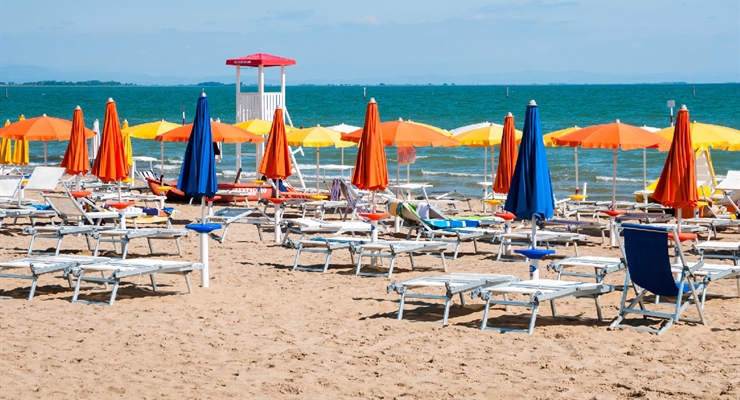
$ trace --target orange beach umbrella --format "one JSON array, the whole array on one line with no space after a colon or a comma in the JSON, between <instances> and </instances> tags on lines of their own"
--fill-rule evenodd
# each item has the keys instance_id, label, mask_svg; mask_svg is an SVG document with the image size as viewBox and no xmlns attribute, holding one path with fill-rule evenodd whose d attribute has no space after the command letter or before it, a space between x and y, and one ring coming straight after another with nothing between
<instances>
[{"instance_id":1,"label":"orange beach umbrella","mask_svg":"<svg viewBox=\"0 0 740 400\"><path fill-rule=\"evenodd\" d=\"M379 129L381 134L382 142L385 146L410 147L421 147L425 146L442 147L454 147L458 145L457 140L451 138L424 125L399 119L396 121L390 121L379 124ZM342 140L360 143L364 131L364 128L342 136Z\"/></svg>"},{"instance_id":2,"label":"orange beach umbrella","mask_svg":"<svg viewBox=\"0 0 740 400\"><path fill-rule=\"evenodd\" d=\"M244 129L228 124L211 121L212 141L215 142L238 143L243 143L247 142L260 143L266 140L262 137L254 134ZM193 124L187 124L160 134L153 138L158 141L175 142L188 142L192 130Z\"/></svg>"},{"instance_id":3,"label":"orange beach umbrella","mask_svg":"<svg viewBox=\"0 0 740 400\"><path fill-rule=\"evenodd\" d=\"M367 106L364 126L360 132L359 147L351 182L357 187L362 190L384 190L388 185L388 174L386 157L377 104L372 97ZM349 135L344 135L344 139Z\"/></svg>"},{"instance_id":4,"label":"orange beach umbrella","mask_svg":"<svg viewBox=\"0 0 740 400\"><path fill-rule=\"evenodd\" d=\"M677 117L670 149L659 180L652 197L665 206L678 209L678 226L680 231L681 208L695 208L698 200L697 182L695 172L695 159L693 151L688 110L684 104L679 111Z\"/></svg>"},{"instance_id":5,"label":"orange beach umbrella","mask_svg":"<svg viewBox=\"0 0 740 400\"><path fill-rule=\"evenodd\" d=\"M83 113L81 107L77 106L74 110L70 138L62 161L60 166L66 168L66 173L70 175L85 175L90 169L90 164L88 156L87 142L85 138Z\"/></svg>"},{"instance_id":6,"label":"orange beach umbrella","mask_svg":"<svg viewBox=\"0 0 740 400\"><path fill-rule=\"evenodd\" d=\"M267 141L263 158L259 167L258 172L270 179L284 179L288 177L292 174L292 168L288 144L286 135L282 108L276 108L274 115L271 129Z\"/></svg>"},{"instance_id":7,"label":"orange beach umbrella","mask_svg":"<svg viewBox=\"0 0 740 400\"><path fill-rule=\"evenodd\" d=\"M72 126L72 122L67 120L44 116L20 120L5 127L0 130L0 137L19 140L24 139L30 141L69 140ZM95 132L86 128L84 130L87 139L95 136Z\"/></svg>"},{"instance_id":8,"label":"orange beach umbrella","mask_svg":"<svg viewBox=\"0 0 740 400\"><path fill-rule=\"evenodd\" d=\"M120 124L115 103L111 97L107 101L102 140L92 168L92 174L96 176L102 181L108 183L122 180L128 177L129 173L129 168L125 159L124 147Z\"/></svg>"},{"instance_id":9,"label":"orange beach umbrella","mask_svg":"<svg viewBox=\"0 0 740 400\"><path fill-rule=\"evenodd\" d=\"M497 193L508 193L516 164L517 154L515 130L514 125L514 117L510 112L505 118L501 142L501 146L499 152L499 159L496 176L493 186L493 191Z\"/></svg>"}]
</instances>

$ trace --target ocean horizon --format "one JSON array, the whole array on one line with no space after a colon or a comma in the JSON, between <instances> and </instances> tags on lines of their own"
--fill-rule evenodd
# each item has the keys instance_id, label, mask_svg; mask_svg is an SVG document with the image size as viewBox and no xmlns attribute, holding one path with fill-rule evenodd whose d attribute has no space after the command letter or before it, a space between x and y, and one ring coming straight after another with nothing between
<instances>
[{"instance_id":1,"label":"ocean horizon","mask_svg":"<svg viewBox=\"0 0 740 400\"><path fill-rule=\"evenodd\" d=\"M582 127L619 121L632 125L664 128L671 125L666 100L675 99L674 116L681 104L687 104L692 121L726 126L740 130L740 83L698 84L669 83L665 84L538 84L516 85L365 85L353 84L319 85L305 84L286 86L286 106L290 122L295 126L328 126L344 123L362 127L366 103L372 96L378 103L381 121L408 119L450 130L462 126L485 121L501 124L508 111L514 115L517 129L522 129L525 107L531 99L537 100L544 134L576 125ZM7 86L8 98L0 96L0 119L16 121L21 114L28 118L45 115L71 120L73 108L82 106L86 127L91 128L95 119L99 119L102 128L106 99L113 98L116 102L121 123L125 118L131 126L163 119L181 124L183 106L187 123L191 123L197 99L203 88L209 97L212 118L227 123L235 123L235 84L214 86L189 85L185 86ZM433 148L416 148L417 160L408 170L411 182L433 184L433 191L455 191L479 197L483 190L477 182L491 179L490 149L460 147L451 149ZM579 181L588 183L589 199L608 200L611 195L613 151L605 149L579 149ZM643 188L643 154L642 150L624 151L618 151L617 182L617 198L633 199L632 192ZM557 198L561 198L575 191L573 148L547 148L553 184ZM164 172L169 179L177 179L185 144L165 143ZM716 175L721 179L729 169L740 170L740 157L732 152L713 150L711 154ZM295 156L308 188L315 186L315 149L305 148ZM224 157L217 166L220 180L233 181L236 173L234 144L224 144ZM646 153L648 184L659 176L667 153L649 149ZM134 156L160 157L159 142L132 139ZM66 142L47 142L48 165L58 165L66 147ZM332 148L321 148L321 164L341 164L341 150ZM32 165L43 165L43 143L30 142L30 152ZM386 147L390 181L396 182L396 149ZM243 180L254 178L255 162L252 156L243 156ZM353 165L356 150L349 148L344 151L344 164ZM254 145L246 144L242 146L242 153L254 153ZM482 173L484 150L487 158L486 176ZM400 181L406 182L406 168L402 166ZM256 87L242 84L244 91L256 91ZM300 185L295 173L289 180L296 186ZM149 165L139 163L138 168L149 169ZM158 174L160 169L158 161L153 167ZM276 86L268 86L266 91L275 91ZM327 173L328 180L339 173Z\"/></svg>"}]
</instances>

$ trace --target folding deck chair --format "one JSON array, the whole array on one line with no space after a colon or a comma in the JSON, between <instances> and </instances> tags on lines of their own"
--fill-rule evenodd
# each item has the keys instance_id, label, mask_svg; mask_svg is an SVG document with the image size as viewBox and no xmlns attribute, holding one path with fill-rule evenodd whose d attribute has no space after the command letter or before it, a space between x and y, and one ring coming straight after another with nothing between
<instances>
[{"instance_id":1,"label":"folding deck chair","mask_svg":"<svg viewBox=\"0 0 740 400\"><path fill-rule=\"evenodd\" d=\"M624 291L621 299L619 316L611 323L610 329L621 328L633 328L663 335L674 322L678 323L680 319L707 325L703 310L707 284L713 280L731 276L733 272L731 266L711 265L709 270L702 261L690 264L686 259L680 245L673 247L680 262L672 266L669 253L668 240L671 236L677 245L680 241L675 226L671 227L631 224L621 224L625 243L619 243L627 265L627 271L625 279L625 287L633 283L638 291L636 296L628 302L627 296L628 290ZM623 322L629 314L641 315L644 319L655 318L665 321L659 329L644 326L628 325ZM689 319L681 316L693 303L697 311L699 319ZM655 304L651 304L644 299L649 293L656 296ZM669 297L673 301L661 301L661 297ZM712 269L721 269L723 272L713 272ZM697 272L704 269L702 276ZM673 310L666 313L665 308Z\"/></svg>"},{"instance_id":2,"label":"folding deck chair","mask_svg":"<svg viewBox=\"0 0 740 400\"><path fill-rule=\"evenodd\" d=\"M492 286L507 282L519 281L519 278L511 275L487 274L459 273L448 274L450 275L423 276L400 282L394 281L387 289L388 295L393 291L401 295L397 319L401 320L403 316L403 309L406 298L435 299L445 300L445 304L442 324L447 325L451 302L455 295L459 295L461 304L464 308L466 304L464 297L464 293L469 292L482 287ZM445 293L443 295L432 293L412 293L409 291L422 290L437 290L444 289Z\"/></svg>"},{"instance_id":3,"label":"folding deck chair","mask_svg":"<svg viewBox=\"0 0 740 400\"><path fill-rule=\"evenodd\" d=\"M98 263L80 264L66 270L65 275L74 275L77 279L72 302L88 304L113 305L120 284L123 279L149 275L153 290L159 292L155 279L155 274L179 274L185 277L188 293L192 293L190 274L193 271L202 269L203 265L199 263L171 260L149 259L130 259L128 260L114 260ZM113 286L109 302L100 302L79 300L80 287L82 282L90 282L106 284L112 284ZM102 272L104 277L93 277L86 274L92 272Z\"/></svg>"},{"instance_id":4,"label":"folding deck chair","mask_svg":"<svg viewBox=\"0 0 740 400\"><path fill-rule=\"evenodd\" d=\"M600 296L614 290L613 286L605 284L542 279L513 282L489 287L484 287L474 290L472 294L473 297L479 296L486 301L481 327L482 330L497 330L507 332L525 332L532 335L534 329L539 305L546 301L550 302L553 317L573 319L582 319L582 317L558 315L555 306L555 300L569 297L578 298L592 298L595 303L598 321L603 321L600 304ZM496 326L488 326L489 310L492 305L518 306L532 309L528 329L519 329ZM526 297L530 300L512 301L507 298L511 293ZM503 295L503 300L494 299L498 295Z\"/></svg>"},{"instance_id":5,"label":"folding deck chair","mask_svg":"<svg viewBox=\"0 0 740 400\"><path fill-rule=\"evenodd\" d=\"M110 259L103 257L75 256L58 255L56 256L28 257L12 260L0 262L0 278L4 278L27 279L32 281L28 298L29 302L34 296L39 275L58 272L62 272L74 266L87 263L107 262ZM14 271L27 269L29 274L9 273L3 273L4 270L10 270ZM67 277L70 289L74 287L71 277Z\"/></svg>"},{"instance_id":6,"label":"folding deck chair","mask_svg":"<svg viewBox=\"0 0 740 400\"><path fill-rule=\"evenodd\" d=\"M375 242L351 244L353 252L358 255L356 271L356 276L383 276L390 278L393 272L396 256L403 254L408 254L411 262L412 270L420 267L415 266L414 257L415 254L437 255L441 259L443 272L447 272L447 268L445 252L449 251L451 245L449 242L435 241L392 241L380 240ZM390 259L387 274L381 273L377 273L361 272L363 256L370 257L373 263L386 258Z\"/></svg>"}]
</instances>

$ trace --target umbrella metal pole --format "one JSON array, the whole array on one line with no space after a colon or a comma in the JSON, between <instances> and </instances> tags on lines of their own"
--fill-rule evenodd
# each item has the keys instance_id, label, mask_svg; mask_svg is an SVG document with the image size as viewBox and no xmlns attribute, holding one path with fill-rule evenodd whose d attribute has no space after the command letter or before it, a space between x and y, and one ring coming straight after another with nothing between
<instances>
[{"instance_id":1,"label":"umbrella metal pole","mask_svg":"<svg viewBox=\"0 0 740 400\"><path fill-rule=\"evenodd\" d=\"M44 151L44 166L47 166L47 145L46 141L43 141Z\"/></svg>"},{"instance_id":2,"label":"umbrella metal pole","mask_svg":"<svg viewBox=\"0 0 740 400\"><path fill-rule=\"evenodd\" d=\"M80 187L81 183L80 180L80 176L78 173L76 176L76 190L79 191L80 191Z\"/></svg>"},{"instance_id":3,"label":"umbrella metal pole","mask_svg":"<svg viewBox=\"0 0 740 400\"><path fill-rule=\"evenodd\" d=\"M163 177L164 175L164 141L160 142L161 158L161 167L160 176ZM164 185L164 182L160 182L160 184Z\"/></svg>"},{"instance_id":4,"label":"umbrella metal pole","mask_svg":"<svg viewBox=\"0 0 740 400\"><path fill-rule=\"evenodd\" d=\"M578 160L578 147L574 147L574 152L575 172L575 181L576 193L578 192L579 186L579 181Z\"/></svg>"},{"instance_id":5,"label":"umbrella metal pole","mask_svg":"<svg viewBox=\"0 0 740 400\"><path fill-rule=\"evenodd\" d=\"M397 148L397 154L396 173L396 185L399 185L400 183L400 151L398 147Z\"/></svg>"},{"instance_id":6,"label":"umbrella metal pole","mask_svg":"<svg viewBox=\"0 0 740 400\"><path fill-rule=\"evenodd\" d=\"M407 168L407 175L406 173L407 177L407 184L411 183L410 182L410 164L406 164Z\"/></svg>"},{"instance_id":7,"label":"umbrella metal pole","mask_svg":"<svg viewBox=\"0 0 740 400\"><path fill-rule=\"evenodd\" d=\"M320 174L319 170L320 164L320 149L318 146L316 149L316 191L318 195L319 189L319 174Z\"/></svg>"},{"instance_id":8,"label":"umbrella metal pole","mask_svg":"<svg viewBox=\"0 0 740 400\"><path fill-rule=\"evenodd\" d=\"M491 182L494 183L495 183L495 179L494 162L494 146L491 146ZM492 191L493 193L493 189L492 187Z\"/></svg>"},{"instance_id":9,"label":"umbrella metal pole","mask_svg":"<svg viewBox=\"0 0 740 400\"><path fill-rule=\"evenodd\" d=\"M205 288L209 287L209 252L208 233L203 232L199 233L200 237L200 251L202 268L201 281L201 285ZM201 223L205 225L205 196L201 196L201 214L202 216Z\"/></svg>"},{"instance_id":10,"label":"umbrella metal pole","mask_svg":"<svg viewBox=\"0 0 740 400\"><path fill-rule=\"evenodd\" d=\"M644 188L646 191L647 187L646 168L646 148L643 148L643 178Z\"/></svg>"},{"instance_id":11,"label":"umbrella metal pole","mask_svg":"<svg viewBox=\"0 0 740 400\"><path fill-rule=\"evenodd\" d=\"M683 209L679 208L677 210L677 231L680 235L681 231L682 215L682 210ZM680 247L680 243L676 243L675 245Z\"/></svg>"},{"instance_id":12,"label":"umbrella metal pole","mask_svg":"<svg viewBox=\"0 0 740 400\"><path fill-rule=\"evenodd\" d=\"M616 147L614 150L614 158L613 173L612 192L612 196L611 209L613 210L615 209L616 197L616 181L617 159L617 153L618 149Z\"/></svg>"},{"instance_id":13,"label":"umbrella metal pole","mask_svg":"<svg viewBox=\"0 0 740 400\"><path fill-rule=\"evenodd\" d=\"M539 259L530 259L530 279L532 280L539 279ZM536 248L536 217L533 213L531 221L532 225L531 244L531 248L534 249Z\"/></svg>"}]
</instances>

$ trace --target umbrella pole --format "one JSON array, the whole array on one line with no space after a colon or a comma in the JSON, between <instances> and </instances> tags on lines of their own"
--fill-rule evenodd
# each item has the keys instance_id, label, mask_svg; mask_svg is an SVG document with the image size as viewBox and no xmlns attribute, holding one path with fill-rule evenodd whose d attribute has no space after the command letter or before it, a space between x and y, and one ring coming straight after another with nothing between
<instances>
[{"instance_id":1,"label":"umbrella pole","mask_svg":"<svg viewBox=\"0 0 740 400\"><path fill-rule=\"evenodd\" d=\"M407 184L411 183L410 182L410 164L405 165L407 166L407 172L406 170L407 174L406 174L407 176Z\"/></svg>"},{"instance_id":2,"label":"umbrella pole","mask_svg":"<svg viewBox=\"0 0 740 400\"><path fill-rule=\"evenodd\" d=\"M487 182L487 151L484 147L484 153L483 160L484 166L483 170L484 182ZM484 189L485 191L485 186Z\"/></svg>"},{"instance_id":3,"label":"umbrella pole","mask_svg":"<svg viewBox=\"0 0 740 400\"><path fill-rule=\"evenodd\" d=\"M643 178L644 188L646 191L647 186L646 169L646 148L643 148Z\"/></svg>"},{"instance_id":4,"label":"umbrella pole","mask_svg":"<svg viewBox=\"0 0 740 400\"><path fill-rule=\"evenodd\" d=\"M43 141L44 151L44 166L47 166L47 142L45 141Z\"/></svg>"},{"instance_id":5,"label":"umbrella pole","mask_svg":"<svg viewBox=\"0 0 740 400\"><path fill-rule=\"evenodd\" d=\"M574 147L574 151L575 171L575 180L576 194L578 194L579 185L579 181L578 160L578 147Z\"/></svg>"},{"instance_id":6,"label":"umbrella pole","mask_svg":"<svg viewBox=\"0 0 740 400\"><path fill-rule=\"evenodd\" d=\"M677 211L677 231L680 235L681 231L682 215L682 208L678 208ZM676 246L680 246L680 244L676 242Z\"/></svg>"},{"instance_id":7,"label":"umbrella pole","mask_svg":"<svg viewBox=\"0 0 740 400\"><path fill-rule=\"evenodd\" d=\"M80 191L80 187L81 183L80 180L80 176L78 173L76 176L76 190L79 191Z\"/></svg>"},{"instance_id":8,"label":"umbrella pole","mask_svg":"<svg viewBox=\"0 0 740 400\"><path fill-rule=\"evenodd\" d=\"M161 160L161 165L160 178L162 181L159 183L163 185L164 184L163 179L164 173L164 141L160 142Z\"/></svg>"},{"instance_id":9,"label":"umbrella pole","mask_svg":"<svg viewBox=\"0 0 740 400\"><path fill-rule=\"evenodd\" d=\"M616 181L617 159L617 153L618 149L616 147L614 150L613 177L612 190L612 196L611 209L613 210L615 209L616 197Z\"/></svg>"},{"instance_id":10,"label":"umbrella pole","mask_svg":"<svg viewBox=\"0 0 740 400\"><path fill-rule=\"evenodd\" d=\"M397 148L397 155L396 174L396 185L399 185L400 183L400 151L398 147Z\"/></svg>"},{"instance_id":11,"label":"umbrella pole","mask_svg":"<svg viewBox=\"0 0 740 400\"><path fill-rule=\"evenodd\" d=\"M539 279L539 259L530 258L530 279L533 280ZM532 225L531 243L532 245L531 249L536 249L536 217L533 213L531 221Z\"/></svg>"},{"instance_id":12,"label":"umbrella pole","mask_svg":"<svg viewBox=\"0 0 740 400\"><path fill-rule=\"evenodd\" d=\"M494 146L491 146L491 182L494 183L495 181L495 177L494 164L495 166L494 159L495 161L494 154Z\"/></svg>"},{"instance_id":13,"label":"umbrella pole","mask_svg":"<svg viewBox=\"0 0 740 400\"><path fill-rule=\"evenodd\" d=\"M320 148L316 146L316 191L318 195L319 189L319 177L320 171L319 173L320 161Z\"/></svg>"},{"instance_id":14,"label":"umbrella pole","mask_svg":"<svg viewBox=\"0 0 740 400\"><path fill-rule=\"evenodd\" d=\"M371 242L378 242L378 226L377 228L378 221L372 218L371 223L372 227L371 238ZM374 215L377 209L376 196L377 190L373 190L371 202L372 202L371 210ZM377 258L373 257L372 260L374 266L376 261L377 263Z\"/></svg>"},{"instance_id":15,"label":"umbrella pole","mask_svg":"<svg viewBox=\"0 0 740 400\"><path fill-rule=\"evenodd\" d=\"M205 288L209 287L209 251L208 234L204 232L199 233L200 237L200 251L202 268L201 279L201 285ZM205 196L201 196L201 223L205 225Z\"/></svg>"}]
</instances>

